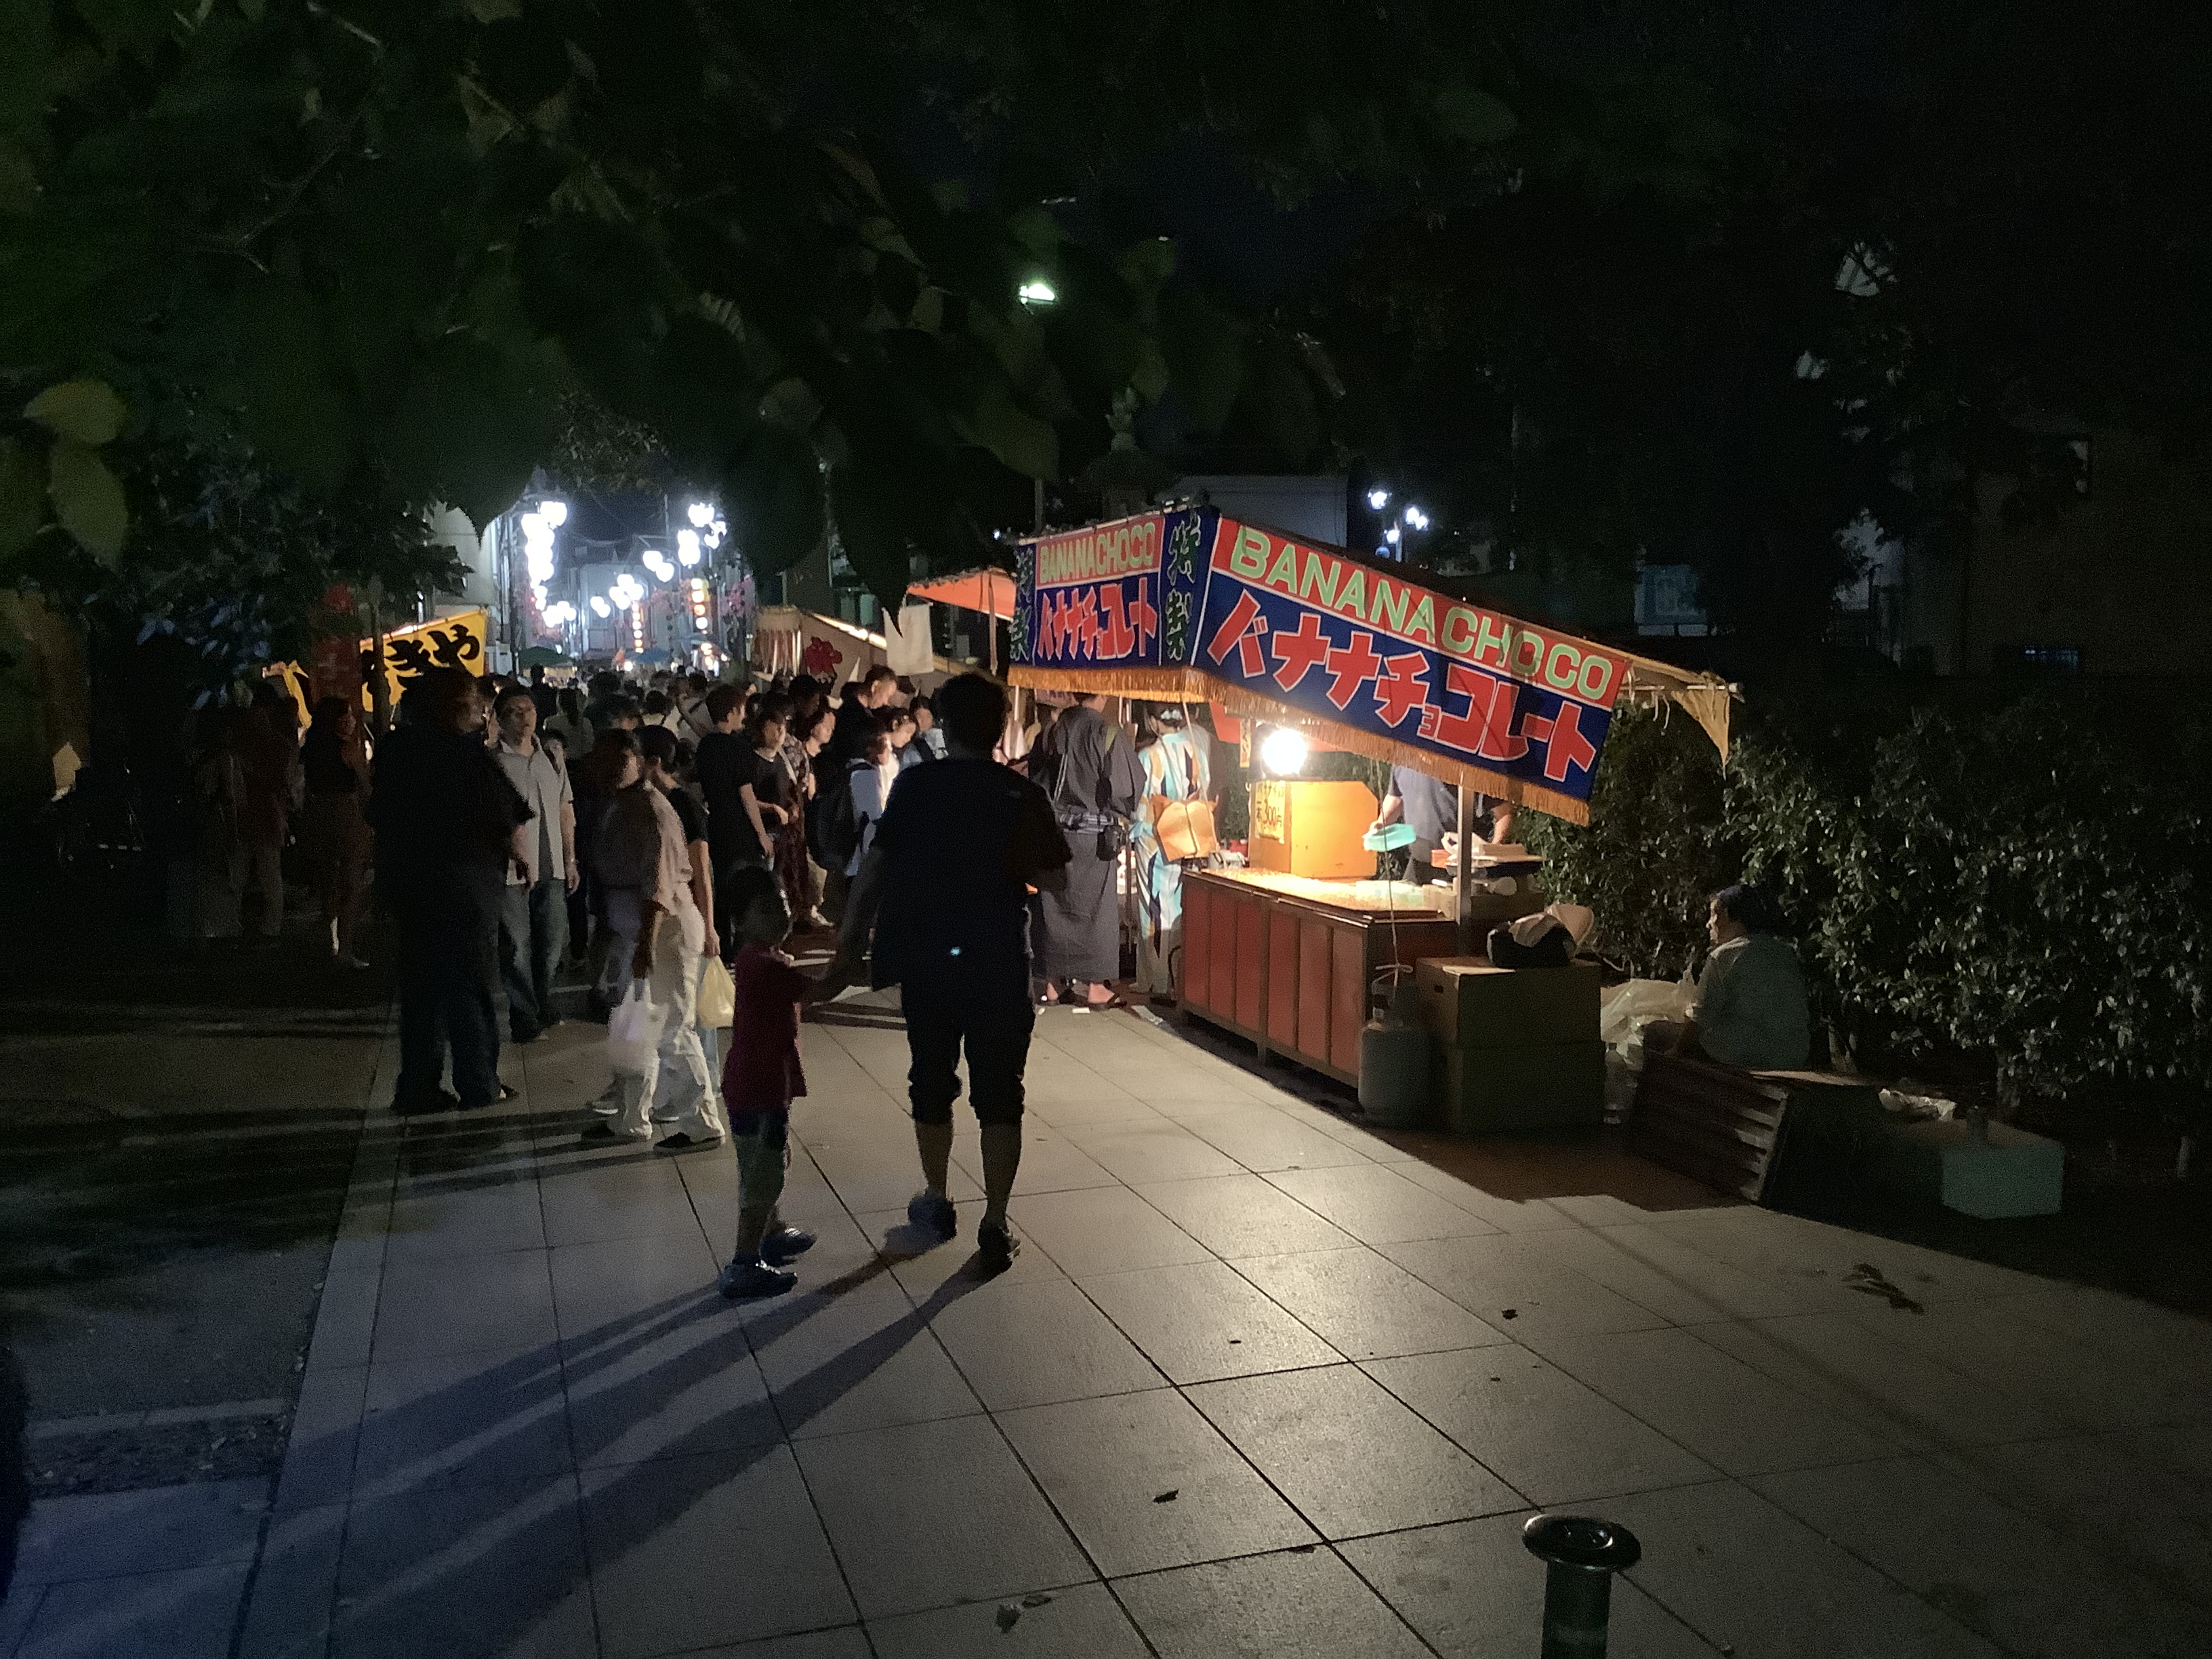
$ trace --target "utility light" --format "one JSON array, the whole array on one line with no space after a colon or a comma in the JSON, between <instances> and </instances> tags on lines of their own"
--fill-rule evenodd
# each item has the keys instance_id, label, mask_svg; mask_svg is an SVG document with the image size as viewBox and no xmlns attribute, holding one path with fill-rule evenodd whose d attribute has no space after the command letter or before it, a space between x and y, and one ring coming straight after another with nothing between
<instances>
[{"instance_id":1,"label":"utility light","mask_svg":"<svg viewBox=\"0 0 2212 1659\"><path fill-rule=\"evenodd\" d=\"M1388 506L1391 494L1387 489L1376 487L1370 489L1366 498L1370 509L1379 512Z\"/></svg>"},{"instance_id":2,"label":"utility light","mask_svg":"<svg viewBox=\"0 0 2212 1659\"><path fill-rule=\"evenodd\" d=\"M1276 727L1268 732L1261 745L1261 759L1265 770L1276 776L1292 776L1302 771L1309 755L1310 746L1303 733L1290 727Z\"/></svg>"},{"instance_id":3,"label":"utility light","mask_svg":"<svg viewBox=\"0 0 2212 1659\"><path fill-rule=\"evenodd\" d=\"M1404 519L1407 525L1415 530L1425 530L1429 526L1429 519L1425 513L1417 506L1409 504L1404 511Z\"/></svg>"},{"instance_id":4,"label":"utility light","mask_svg":"<svg viewBox=\"0 0 2212 1659\"><path fill-rule=\"evenodd\" d=\"M1022 283L1018 290L1018 298L1023 304L1031 306L1049 306L1056 303L1057 295L1054 288L1047 282L1040 278L1033 278Z\"/></svg>"},{"instance_id":5,"label":"utility light","mask_svg":"<svg viewBox=\"0 0 2212 1659\"><path fill-rule=\"evenodd\" d=\"M568 516L568 504L563 500L550 499L540 503L538 511L546 524L555 528L564 525Z\"/></svg>"},{"instance_id":6,"label":"utility light","mask_svg":"<svg viewBox=\"0 0 2212 1659\"><path fill-rule=\"evenodd\" d=\"M589 603L592 610L595 615L603 619L609 617L612 613L612 607L606 598L593 594L590 599Z\"/></svg>"},{"instance_id":7,"label":"utility light","mask_svg":"<svg viewBox=\"0 0 2212 1659\"><path fill-rule=\"evenodd\" d=\"M699 563L702 556L700 535L696 530L686 529L678 532L677 538L678 561L687 568Z\"/></svg>"},{"instance_id":8,"label":"utility light","mask_svg":"<svg viewBox=\"0 0 2212 1659\"><path fill-rule=\"evenodd\" d=\"M711 503L694 501L688 506L687 514L690 525L696 528L703 529L714 521L714 514Z\"/></svg>"}]
</instances>

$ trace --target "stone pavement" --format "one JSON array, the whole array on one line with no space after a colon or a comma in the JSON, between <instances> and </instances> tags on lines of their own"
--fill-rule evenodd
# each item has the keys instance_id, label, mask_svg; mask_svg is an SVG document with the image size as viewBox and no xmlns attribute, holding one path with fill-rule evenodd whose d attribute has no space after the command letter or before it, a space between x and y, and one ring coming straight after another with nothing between
<instances>
[{"instance_id":1,"label":"stone pavement","mask_svg":"<svg viewBox=\"0 0 2212 1659\"><path fill-rule=\"evenodd\" d=\"M1033 1054L1029 1144L1013 1217L1029 1244L1011 1272L981 1279L969 1258L979 1169L971 1121L955 1150L963 1239L926 1251L902 1224L915 1169L896 1017L839 1007L840 1024L805 1028L809 1081L786 1209L823 1236L791 1297L733 1308L711 1289L735 1218L731 1156L580 1147L581 1106L604 1080L596 1028L571 1026L509 1059L524 1097L499 1115L370 1125L354 1165L281 1478L51 1500L36 1511L0 1628L0 1659L716 1655L716 1659L919 1659L919 1656L1533 1655L1542 1576L1517 1537L1535 1507L1595 1512L1634 1528L1645 1556L1614 1593L1615 1656L2212 1655L2212 1326L2142 1304L1746 1206L1645 1207L1599 1190L1508 1199L1440 1170L1163 1028L1127 1014L1047 1013Z\"/></svg>"}]
</instances>

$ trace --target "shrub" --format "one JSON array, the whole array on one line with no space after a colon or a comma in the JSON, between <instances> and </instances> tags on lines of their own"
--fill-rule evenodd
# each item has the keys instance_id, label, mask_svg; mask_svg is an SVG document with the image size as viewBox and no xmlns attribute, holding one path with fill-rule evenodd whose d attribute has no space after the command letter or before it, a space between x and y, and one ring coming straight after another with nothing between
<instances>
[{"instance_id":1,"label":"shrub","mask_svg":"<svg viewBox=\"0 0 2212 1659\"><path fill-rule=\"evenodd\" d=\"M1609 951L1637 974L1673 976L1702 952L1703 895L1738 876L1769 885L1794 924L1819 1012L1856 1060L1870 1069L1986 1077L2009 1103L2087 1090L2197 1112L2212 1090L2212 929L2206 720L2179 687L2111 687L2023 694L1960 685L1905 699L1878 689L1836 699L1766 694L1747 709L1727 768L1688 721L1625 712L1607 744L1588 829L1532 817L1528 838L1547 854L1554 894L1596 908Z\"/></svg>"}]
</instances>

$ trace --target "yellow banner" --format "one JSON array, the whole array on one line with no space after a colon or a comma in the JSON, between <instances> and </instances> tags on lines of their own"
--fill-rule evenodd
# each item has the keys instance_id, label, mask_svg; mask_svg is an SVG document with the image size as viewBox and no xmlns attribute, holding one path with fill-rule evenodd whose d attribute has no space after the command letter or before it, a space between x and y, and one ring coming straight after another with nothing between
<instances>
[{"instance_id":1,"label":"yellow banner","mask_svg":"<svg viewBox=\"0 0 2212 1659\"><path fill-rule=\"evenodd\" d=\"M489 620L487 611L476 609L385 634L380 665L392 708L396 709L407 684L433 667L459 667L478 678L489 671ZM374 640L365 639L360 644L365 671L373 660ZM364 672L364 708L368 708L368 681Z\"/></svg>"}]
</instances>

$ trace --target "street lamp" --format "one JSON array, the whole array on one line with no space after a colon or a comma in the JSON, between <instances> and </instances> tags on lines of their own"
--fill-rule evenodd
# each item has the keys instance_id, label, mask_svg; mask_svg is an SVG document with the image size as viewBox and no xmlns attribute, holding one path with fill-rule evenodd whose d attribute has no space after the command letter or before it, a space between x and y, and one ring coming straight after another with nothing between
<instances>
[{"instance_id":1,"label":"street lamp","mask_svg":"<svg viewBox=\"0 0 2212 1659\"><path fill-rule=\"evenodd\" d=\"M688 506L687 514L690 525L696 529L704 529L714 521L714 509L708 502L694 501Z\"/></svg>"},{"instance_id":2,"label":"street lamp","mask_svg":"<svg viewBox=\"0 0 2212 1659\"><path fill-rule=\"evenodd\" d=\"M589 604L593 614L603 620L611 617L612 608L608 599L599 595L592 595L589 599Z\"/></svg>"},{"instance_id":3,"label":"street lamp","mask_svg":"<svg viewBox=\"0 0 2212 1659\"><path fill-rule=\"evenodd\" d=\"M1018 299L1025 306L1049 306L1056 303L1057 296L1055 289L1047 282L1041 278L1033 278L1022 283L1018 290Z\"/></svg>"},{"instance_id":4,"label":"street lamp","mask_svg":"<svg viewBox=\"0 0 2212 1659\"><path fill-rule=\"evenodd\" d=\"M1366 500L1371 510L1380 512L1387 507L1390 499L1390 492L1386 489L1377 486L1368 490Z\"/></svg>"},{"instance_id":5,"label":"street lamp","mask_svg":"<svg viewBox=\"0 0 2212 1659\"><path fill-rule=\"evenodd\" d=\"M702 558L701 538L697 530L686 528L678 532L677 537L678 562L687 568L697 565Z\"/></svg>"}]
</instances>

